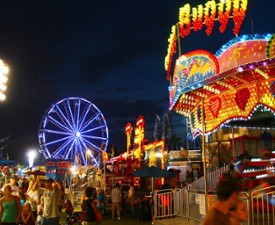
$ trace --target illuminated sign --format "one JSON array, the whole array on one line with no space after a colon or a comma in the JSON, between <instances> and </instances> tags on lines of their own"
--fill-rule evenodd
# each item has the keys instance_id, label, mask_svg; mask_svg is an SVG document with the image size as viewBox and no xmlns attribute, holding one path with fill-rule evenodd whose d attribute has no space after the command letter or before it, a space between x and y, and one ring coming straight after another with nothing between
<instances>
[{"instance_id":1,"label":"illuminated sign","mask_svg":"<svg viewBox=\"0 0 275 225\"><path fill-rule=\"evenodd\" d=\"M192 28L195 31L202 30L204 23L206 27L206 34L209 35L212 33L213 26L216 19L221 23L219 29L222 34L225 30L230 16L231 8L232 10L232 17L235 25L233 29L234 34L238 34L240 27L243 22L247 8L247 4L248 0L222 0L218 3L215 2L215 0L210 0L205 3L205 8L201 5L191 8L190 4L188 3L181 7L179 13L179 21L180 33L181 37L188 36ZM218 15L215 14L218 8Z\"/></svg>"},{"instance_id":2,"label":"illuminated sign","mask_svg":"<svg viewBox=\"0 0 275 225\"><path fill-rule=\"evenodd\" d=\"M189 35L192 29L195 31L198 31L202 29L205 24L206 28L206 34L209 35L211 34L213 29L215 20L218 20L220 24L219 29L222 34L227 26L229 18L232 18L234 23L233 33L237 35L239 31L244 19L247 7L248 0L221 0L217 4L215 0L211 0L206 2L204 8L202 4L201 4L196 7L191 8L189 2L179 9L179 24L178 22L180 36L183 38ZM168 48L167 55L165 59L165 68L167 72L167 81L170 77L170 72L173 54L175 53L176 49L176 35L177 37L175 25L172 28L172 32L168 41L169 43Z\"/></svg>"}]
</instances>

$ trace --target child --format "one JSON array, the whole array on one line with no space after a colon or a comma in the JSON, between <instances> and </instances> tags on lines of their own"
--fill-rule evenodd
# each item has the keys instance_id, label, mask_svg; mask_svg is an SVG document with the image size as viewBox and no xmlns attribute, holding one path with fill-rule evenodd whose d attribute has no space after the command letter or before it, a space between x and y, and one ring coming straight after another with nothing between
<instances>
[{"instance_id":1,"label":"child","mask_svg":"<svg viewBox=\"0 0 275 225\"><path fill-rule=\"evenodd\" d=\"M42 223L43 208L44 206L44 198L42 195L40 198L40 202L37 207L37 225L41 225Z\"/></svg>"},{"instance_id":2,"label":"child","mask_svg":"<svg viewBox=\"0 0 275 225\"><path fill-rule=\"evenodd\" d=\"M23 209L21 214L22 222L23 220L23 225L35 225L35 218L32 211L30 203L26 202L25 204L24 202Z\"/></svg>"}]
</instances>

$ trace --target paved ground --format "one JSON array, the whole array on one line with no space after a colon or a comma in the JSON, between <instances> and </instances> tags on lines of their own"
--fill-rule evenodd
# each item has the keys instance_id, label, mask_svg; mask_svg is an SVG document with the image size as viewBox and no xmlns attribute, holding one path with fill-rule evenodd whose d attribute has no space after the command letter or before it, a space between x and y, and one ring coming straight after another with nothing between
<instances>
[{"instance_id":1,"label":"paved ground","mask_svg":"<svg viewBox=\"0 0 275 225\"><path fill-rule=\"evenodd\" d=\"M145 224L150 225L152 224L151 221L141 221L137 218L129 217L125 217L120 220L115 220L113 221L112 219L108 218L103 218L103 220L102 225L138 225Z\"/></svg>"},{"instance_id":2,"label":"paved ground","mask_svg":"<svg viewBox=\"0 0 275 225\"><path fill-rule=\"evenodd\" d=\"M137 213L136 211L136 215L132 216L128 215L122 217L121 220L112 220L111 217L110 213L107 214L109 215L103 216L103 222L100 224L103 225L140 225L142 224L147 225L151 225L152 223L152 221L144 221L139 219L138 211ZM193 220L186 220L186 218L178 217L177 218L173 218L167 219L158 220L154 221L153 225L174 225L178 224L183 225L199 225L202 223L191 221ZM62 216L60 222L61 225L67 225L66 222L66 216L64 212L63 211ZM77 223L73 225L81 225L81 223L77 224Z\"/></svg>"},{"instance_id":3,"label":"paved ground","mask_svg":"<svg viewBox=\"0 0 275 225\"><path fill-rule=\"evenodd\" d=\"M113 220L112 221L111 216L103 216L103 223L102 221L101 225L139 225L143 224L146 225L150 225L153 223L150 221L141 221L138 217L138 215L134 216L125 216L120 219L122 220ZM60 223L61 225L65 225L66 223L66 217L64 213L63 214L61 218ZM78 223L74 224L77 225L77 224Z\"/></svg>"}]
</instances>

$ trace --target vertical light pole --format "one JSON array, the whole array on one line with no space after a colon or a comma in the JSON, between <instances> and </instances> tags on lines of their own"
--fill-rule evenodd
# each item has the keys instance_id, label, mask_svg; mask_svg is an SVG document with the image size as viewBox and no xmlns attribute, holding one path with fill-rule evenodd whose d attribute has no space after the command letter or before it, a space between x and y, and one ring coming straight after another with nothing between
<instances>
[{"instance_id":1,"label":"vertical light pole","mask_svg":"<svg viewBox=\"0 0 275 225\"><path fill-rule=\"evenodd\" d=\"M6 93L5 93L7 88L7 84L6 86L8 79L9 68L8 66L4 61L0 59L0 101L4 101L6 98Z\"/></svg>"},{"instance_id":2,"label":"vertical light pole","mask_svg":"<svg viewBox=\"0 0 275 225\"><path fill-rule=\"evenodd\" d=\"M34 161L36 154L37 153L33 150L30 150L28 154L29 164L29 168L32 169Z\"/></svg>"}]
</instances>

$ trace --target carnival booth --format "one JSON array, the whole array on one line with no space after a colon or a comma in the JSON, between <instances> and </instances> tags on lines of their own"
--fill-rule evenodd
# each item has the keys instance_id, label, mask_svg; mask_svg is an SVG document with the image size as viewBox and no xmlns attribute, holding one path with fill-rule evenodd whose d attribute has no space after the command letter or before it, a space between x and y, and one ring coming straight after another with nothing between
<instances>
[{"instance_id":1,"label":"carnival booth","mask_svg":"<svg viewBox=\"0 0 275 225\"><path fill-rule=\"evenodd\" d=\"M72 166L72 162L71 161L52 159L46 159L45 163L46 167L46 176L55 179L53 180L57 180L61 181L65 180L66 176L70 176L70 170Z\"/></svg>"}]
</instances>

